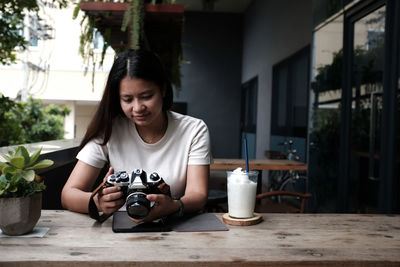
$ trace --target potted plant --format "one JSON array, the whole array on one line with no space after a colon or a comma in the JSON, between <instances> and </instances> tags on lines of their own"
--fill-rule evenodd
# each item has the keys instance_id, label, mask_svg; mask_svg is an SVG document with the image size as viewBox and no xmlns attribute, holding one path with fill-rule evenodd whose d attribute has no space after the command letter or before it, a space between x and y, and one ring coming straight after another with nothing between
<instances>
[{"instance_id":1,"label":"potted plant","mask_svg":"<svg viewBox=\"0 0 400 267\"><path fill-rule=\"evenodd\" d=\"M52 165L53 161L46 159L38 161L41 149L31 154L27 150L24 146L19 146L5 154L0 154L7 162L0 162L0 228L4 234L11 235L21 235L32 231L41 215L42 201L42 192L46 187L41 177L36 174L35 170L48 167Z\"/></svg>"}]
</instances>

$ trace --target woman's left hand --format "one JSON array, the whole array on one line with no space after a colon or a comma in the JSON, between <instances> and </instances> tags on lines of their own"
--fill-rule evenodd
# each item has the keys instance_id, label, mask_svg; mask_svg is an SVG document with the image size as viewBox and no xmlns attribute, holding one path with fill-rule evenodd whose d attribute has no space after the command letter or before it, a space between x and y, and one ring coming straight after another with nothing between
<instances>
[{"instance_id":1,"label":"woman's left hand","mask_svg":"<svg viewBox=\"0 0 400 267\"><path fill-rule=\"evenodd\" d=\"M150 202L154 202L154 204L149 213L148 216L143 219L137 220L138 219L129 218L132 220L137 223L148 222L164 217L173 213L179 210L179 205L178 201L174 200L170 197L164 194L150 194L146 196L148 197L147 198Z\"/></svg>"}]
</instances>

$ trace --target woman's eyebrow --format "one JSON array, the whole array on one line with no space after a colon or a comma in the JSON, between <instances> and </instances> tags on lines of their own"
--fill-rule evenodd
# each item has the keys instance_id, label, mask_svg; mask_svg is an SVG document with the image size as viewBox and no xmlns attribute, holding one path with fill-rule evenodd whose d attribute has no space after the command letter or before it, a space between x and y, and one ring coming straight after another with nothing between
<instances>
[{"instance_id":1,"label":"woman's eyebrow","mask_svg":"<svg viewBox=\"0 0 400 267\"><path fill-rule=\"evenodd\" d=\"M148 88L150 89L146 89L138 94L139 96L142 95L147 94L151 94L153 93L155 89L153 88ZM119 97L132 97L133 95L129 93L124 93L119 95L121 96Z\"/></svg>"},{"instance_id":2,"label":"woman's eyebrow","mask_svg":"<svg viewBox=\"0 0 400 267\"><path fill-rule=\"evenodd\" d=\"M154 92L155 90L151 88L150 88L148 89L147 89L139 93L138 96L141 96L154 94Z\"/></svg>"},{"instance_id":3,"label":"woman's eyebrow","mask_svg":"<svg viewBox=\"0 0 400 267\"><path fill-rule=\"evenodd\" d=\"M132 97L132 95L128 94L122 94L120 95L121 99L123 97Z\"/></svg>"},{"instance_id":4,"label":"woman's eyebrow","mask_svg":"<svg viewBox=\"0 0 400 267\"><path fill-rule=\"evenodd\" d=\"M140 93L138 94L144 94L153 93L155 89L153 88L150 88L146 89Z\"/></svg>"}]
</instances>

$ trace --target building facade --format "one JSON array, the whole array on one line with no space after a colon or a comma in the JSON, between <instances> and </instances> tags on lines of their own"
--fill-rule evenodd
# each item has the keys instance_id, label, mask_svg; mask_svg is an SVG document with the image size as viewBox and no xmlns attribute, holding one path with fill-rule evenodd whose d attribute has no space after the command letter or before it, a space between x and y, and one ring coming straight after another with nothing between
<instances>
[{"instance_id":1,"label":"building facade","mask_svg":"<svg viewBox=\"0 0 400 267\"><path fill-rule=\"evenodd\" d=\"M70 108L71 112L65 121L65 138L69 139L82 137L89 121L102 94L107 76L115 54L112 49L107 50L104 65L96 67L94 80L92 81L93 65L82 57L79 53L79 41L81 29L80 22L82 18L81 14L74 21L73 16L75 5L70 2L67 8L60 9L49 1L39 1L40 7L39 15L42 20L37 20L33 14L26 16L24 36L30 41L30 46L26 51L18 53L18 63L8 66L0 65L0 93L13 99L30 97L42 99L44 104L59 104L66 105ZM100 42L93 45L96 61L100 60L102 44L101 38L94 39Z\"/></svg>"}]
</instances>

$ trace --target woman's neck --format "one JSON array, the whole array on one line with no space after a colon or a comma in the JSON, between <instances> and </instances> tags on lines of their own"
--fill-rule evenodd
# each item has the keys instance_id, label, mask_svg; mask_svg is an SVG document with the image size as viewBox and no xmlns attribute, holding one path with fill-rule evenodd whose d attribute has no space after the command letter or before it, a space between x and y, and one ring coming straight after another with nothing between
<instances>
[{"instance_id":1,"label":"woman's neck","mask_svg":"<svg viewBox=\"0 0 400 267\"><path fill-rule=\"evenodd\" d=\"M163 113L164 114L160 117L160 121L151 125L147 126L140 126L136 125L136 128L139 135L144 142L151 144L153 144L161 140L165 133L167 129L168 125L168 121L167 114Z\"/></svg>"}]
</instances>

